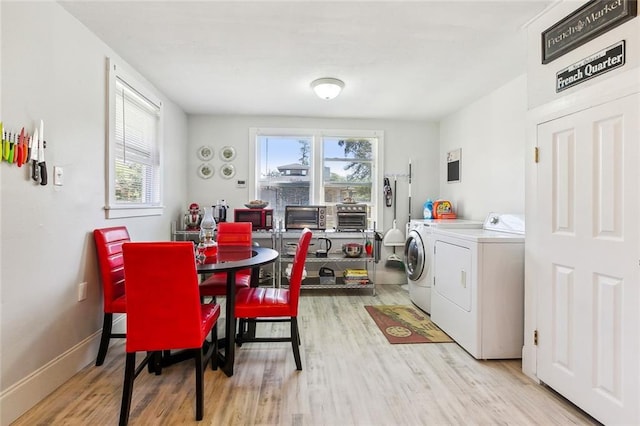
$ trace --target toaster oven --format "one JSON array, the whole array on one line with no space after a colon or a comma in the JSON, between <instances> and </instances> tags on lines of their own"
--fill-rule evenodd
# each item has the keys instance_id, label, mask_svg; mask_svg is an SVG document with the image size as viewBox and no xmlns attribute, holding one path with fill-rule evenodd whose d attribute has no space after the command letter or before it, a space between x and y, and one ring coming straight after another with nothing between
<instances>
[{"instance_id":1,"label":"toaster oven","mask_svg":"<svg viewBox=\"0 0 640 426\"><path fill-rule=\"evenodd\" d=\"M343 204L336 204L336 217L337 215L336 228L337 231L363 231L367 229L368 216L366 204L351 204L345 203Z\"/></svg>"},{"instance_id":2,"label":"toaster oven","mask_svg":"<svg viewBox=\"0 0 640 426\"><path fill-rule=\"evenodd\" d=\"M314 230L326 230L326 207L317 205L308 205L306 206L285 206L285 230L295 230L307 228Z\"/></svg>"}]
</instances>

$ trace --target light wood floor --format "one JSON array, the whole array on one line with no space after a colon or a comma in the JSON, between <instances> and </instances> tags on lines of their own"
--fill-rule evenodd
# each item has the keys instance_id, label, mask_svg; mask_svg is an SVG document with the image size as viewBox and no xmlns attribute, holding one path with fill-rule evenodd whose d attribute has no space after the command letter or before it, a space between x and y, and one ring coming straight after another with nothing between
<instances>
[{"instance_id":1,"label":"light wood floor","mask_svg":"<svg viewBox=\"0 0 640 426\"><path fill-rule=\"evenodd\" d=\"M303 372L296 371L290 345L286 343L244 345L236 351L235 375L229 379L220 371L207 370L205 374L205 414L202 423L195 422L195 394L192 362L186 362L166 368L160 377L142 372L135 382L130 425L166 425L181 424L222 425L485 425L491 424L540 425L597 424L593 420L545 387L535 384L522 374L520 361L476 361L455 343L433 344L389 345L362 306L370 304L410 304L406 291L397 285L378 286L378 296L372 297L370 291L303 291L300 308ZM102 367L88 366L13 424L20 425L117 425L121 396L124 362L124 344L112 346Z\"/></svg>"}]
</instances>

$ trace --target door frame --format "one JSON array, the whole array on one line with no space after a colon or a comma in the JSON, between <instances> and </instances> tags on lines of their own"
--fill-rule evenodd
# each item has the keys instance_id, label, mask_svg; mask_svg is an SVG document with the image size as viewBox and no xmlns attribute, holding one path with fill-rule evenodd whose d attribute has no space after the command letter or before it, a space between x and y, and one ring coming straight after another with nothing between
<instances>
[{"instance_id":1,"label":"door frame","mask_svg":"<svg viewBox=\"0 0 640 426\"><path fill-rule=\"evenodd\" d=\"M528 110L526 121L525 175L525 229L526 233L525 252L525 298L524 341L522 356L522 372L536 382L540 382L537 376L537 348L534 342L534 334L537 329L538 287L537 264L538 258L530 247L538 245L536 231L540 226L537 217L537 197L538 185L537 166L535 162L535 151L537 147L538 125L636 93L640 93L640 66L623 72L612 74L609 78L593 85L571 91L546 104Z\"/></svg>"}]
</instances>

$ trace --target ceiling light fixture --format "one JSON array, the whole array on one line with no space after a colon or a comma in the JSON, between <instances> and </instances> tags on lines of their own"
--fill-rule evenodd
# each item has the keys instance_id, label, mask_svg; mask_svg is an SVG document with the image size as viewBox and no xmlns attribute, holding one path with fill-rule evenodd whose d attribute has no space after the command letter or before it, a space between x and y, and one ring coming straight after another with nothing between
<instances>
[{"instance_id":1,"label":"ceiling light fixture","mask_svg":"<svg viewBox=\"0 0 640 426\"><path fill-rule=\"evenodd\" d=\"M311 84L312 88L317 95L319 97L326 100L330 100L334 98L339 95L341 91L344 87L344 82L338 79L332 78L321 78L313 81Z\"/></svg>"}]
</instances>

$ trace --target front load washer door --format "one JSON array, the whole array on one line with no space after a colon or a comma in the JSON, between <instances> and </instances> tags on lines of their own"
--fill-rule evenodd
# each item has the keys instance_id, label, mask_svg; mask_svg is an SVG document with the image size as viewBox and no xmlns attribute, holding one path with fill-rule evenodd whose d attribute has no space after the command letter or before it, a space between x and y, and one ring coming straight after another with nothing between
<instances>
[{"instance_id":1,"label":"front load washer door","mask_svg":"<svg viewBox=\"0 0 640 426\"><path fill-rule=\"evenodd\" d=\"M418 231L414 229L409 232L405 245L404 252L404 260L407 278L412 281L418 281L424 272L425 263L425 252L424 243Z\"/></svg>"}]
</instances>

